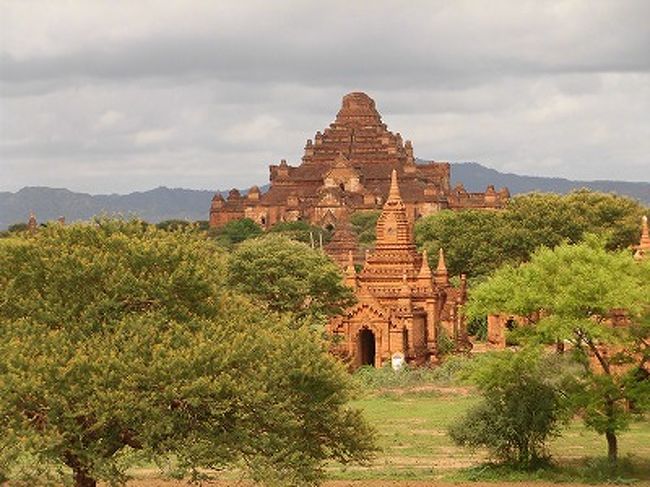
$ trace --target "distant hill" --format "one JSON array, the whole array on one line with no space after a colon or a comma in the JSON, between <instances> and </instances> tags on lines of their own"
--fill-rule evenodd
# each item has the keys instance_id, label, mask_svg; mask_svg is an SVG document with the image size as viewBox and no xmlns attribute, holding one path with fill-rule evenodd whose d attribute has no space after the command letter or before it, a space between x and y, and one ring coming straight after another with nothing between
<instances>
[{"instance_id":1,"label":"distant hill","mask_svg":"<svg viewBox=\"0 0 650 487\"><path fill-rule=\"evenodd\" d=\"M161 187L152 190L121 195L116 194L106 195L94 195L73 192L66 189L55 189L47 187L26 187L15 193L0 192L0 229L4 229L11 224L28 220L30 210L34 211L39 222L52 220L64 215L67 221L84 220L103 213L112 214L135 215L148 221L155 222L170 219L204 220L208 218L208 210L215 191L203 190L173 189Z\"/></svg>"},{"instance_id":2,"label":"distant hill","mask_svg":"<svg viewBox=\"0 0 650 487\"><path fill-rule=\"evenodd\" d=\"M576 181L560 178L525 176L508 173L503 173L486 167L474 162L452 163L452 186L462 181L467 191L484 191L489 184L494 185L497 190L502 187L507 187L512 195L536 191L565 194L575 189L587 188L595 191L616 193L634 198L650 206L650 182L629 182L604 180L590 181Z\"/></svg>"},{"instance_id":3,"label":"distant hill","mask_svg":"<svg viewBox=\"0 0 650 487\"><path fill-rule=\"evenodd\" d=\"M46 187L26 187L14 193L0 191L0 231L14 223L27 221L30 210L34 211L39 222L52 220L64 215L67 221L84 220L103 213L112 214L135 215L147 221L154 222L171 219L207 220L210 203L215 191L160 187L152 190L127 194L93 195ZM579 187L631 196L650 206L650 183L606 181L573 181L557 178L533 177L502 173L475 163L454 163L452 167L452 185L462 181L467 191L484 191L488 184L493 184L497 189L506 185L512 194L534 191L565 193ZM268 187L260 187L264 192Z\"/></svg>"}]
</instances>

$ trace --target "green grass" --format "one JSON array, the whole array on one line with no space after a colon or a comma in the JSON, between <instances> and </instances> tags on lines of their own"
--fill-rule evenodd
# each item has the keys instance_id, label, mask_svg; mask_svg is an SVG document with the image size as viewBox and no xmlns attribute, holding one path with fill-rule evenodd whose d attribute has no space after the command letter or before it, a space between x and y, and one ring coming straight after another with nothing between
<instances>
[{"instance_id":1,"label":"green grass","mask_svg":"<svg viewBox=\"0 0 650 487\"><path fill-rule=\"evenodd\" d=\"M594 483L612 481L623 484L638 480L650 480L650 425L648 421L634 423L629 430L620 435L619 446L622 460L617 471L611 471L603 458L606 452L606 444L604 438L586 429L579 420L572 421L563 432L563 436L553 440L550 446L553 462L550 468L528 472L520 472L507 467L491 465L485 451L471 451L455 446L446 434L446 427L479 399L475 396L467 394L466 390L443 389L432 387L428 390L424 387L413 390L377 390L372 395L356 401L353 405L362 409L367 419L377 429L380 452L369 467L346 467L335 465L328 469L328 478L345 480L358 479L429 480L470 481L474 480L495 481L527 481L542 480L554 482L573 482Z\"/></svg>"}]
</instances>

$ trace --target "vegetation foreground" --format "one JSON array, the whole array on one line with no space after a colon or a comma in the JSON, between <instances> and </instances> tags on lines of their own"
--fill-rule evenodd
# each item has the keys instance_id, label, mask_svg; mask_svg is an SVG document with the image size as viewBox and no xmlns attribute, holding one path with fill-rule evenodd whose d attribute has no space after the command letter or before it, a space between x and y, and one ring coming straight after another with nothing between
<instances>
[{"instance_id":1,"label":"vegetation foreground","mask_svg":"<svg viewBox=\"0 0 650 487\"><path fill-rule=\"evenodd\" d=\"M68 226L52 225L13 232L0 242L0 482L10 479L18 485L140 485L150 487L203 480L223 485L317 485L324 481L348 485L431 485L444 482L650 483L650 384L648 372L650 329L650 261L634 262L624 243L611 246L610 233L582 234L578 241L546 242L497 269L477 271L467 312L474 339L485 338L485 315L502 311L519 316L538 316L535 325L513 330L507 337L518 349L477 355L471 360L439 353L444 365L431 369L362 369L352 376L328 352L332 343L322 331L324 323L354 302L351 290L343 284L338 267L320 251L299 241L314 238L309 227L292 236L279 232L223 241L193 227L157 228L146 223L99 219L92 223ZM611 310L624 310L625 323L610 322Z\"/></svg>"},{"instance_id":2,"label":"vegetation foreground","mask_svg":"<svg viewBox=\"0 0 650 487\"><path fill-rule=\"evenodd\" d=\"M621 434L621 467L613 472L607 468L604 448L601 436L585 427L581 420L573 420L564 428L561 436L552 440L549 448L554 462L547 468L528 471L520 471L490 464L485 450L472 451L455 445L447 434L447 427L480 400L471 387L448 385L445 380L427 384L414 384L407 388L380 388L354 402L378 433L377 438L380 449L371 465L363 467L355 466L328 465L326 486L358 485L387 486L454 484L469 482L478 487L474 482L498 483L509 482L544 484L558 483L579 484L608 483L643 485L650 485L650 421L635 421L627 431ZM161 479L152 468L144 467L131 471L135 479L127 484L139 487L170 487L179 484ZM231 471L217 475L216 485L232 485L240 480L238 473Z\"/></svg>"}]
</instances>

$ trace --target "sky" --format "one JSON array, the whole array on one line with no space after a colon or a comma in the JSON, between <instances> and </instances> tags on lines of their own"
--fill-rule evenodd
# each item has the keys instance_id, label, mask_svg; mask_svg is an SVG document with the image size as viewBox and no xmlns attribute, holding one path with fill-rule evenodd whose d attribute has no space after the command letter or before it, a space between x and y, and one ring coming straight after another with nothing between
<instances>
[{"instance_id":1,"label":"sky","mask_svg":"<svg viewBox=\"0 0 650 487\"><path fill-rule=\"evenodd\" d=\"M92 193L127 193L161 186L206 189L244 188L268 182L268 165L283 159L299 165L306 140L333 121L345 93L363 90L373 98L388 128L413 141L416 158L440 161L476 161L499 171L587 180L604 179L650 182L650 0L484 1L272 1L94 1L64 1L0 0L0 191L15 191L24 186L51 186Z\"/></svg>"}]
</instances>

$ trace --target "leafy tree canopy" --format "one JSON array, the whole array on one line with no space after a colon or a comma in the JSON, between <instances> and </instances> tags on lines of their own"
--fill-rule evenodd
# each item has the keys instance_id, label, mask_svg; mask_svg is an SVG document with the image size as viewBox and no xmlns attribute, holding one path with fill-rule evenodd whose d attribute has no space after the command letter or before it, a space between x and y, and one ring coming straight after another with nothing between
<instances>
[{"instance_id":1,"label":"leafy tree canopy","mask_svg":"<svg viewBox=\"0 0 650 487\"><path fill-rule=\"evenodd\" d=\"M261 313L249 300L232 292L227 285L226 258L213 243L194 230L167 232L143 224L103 220L93 225L50 226L31 236L3 240L0 244L0 477L11 477L31 466L43 474L71 473L77 486L94 486L96 480L123 481L134 450L154 459L166 459L183 473L202 467L217 468L234 464L248 468L254 479L267 482L280 481L287 485L308 485L319 480L323 460L354 461L366 459L372 448L372 433L355 410L345 406L349 397L346 372L325 352L323 344L306 328L294 329L285 318Z\"/></svg>"},{"instance_id":2,"label":"leafy tree canopy","mask_svg":"<svg viewBox=\"0 0 650 487\"><path fill-rule=\"evenodd\" d=\"M8 227L8 232L17 232L26 231L28 228L28 224L23 222L19 223L17 223L13 224Z\"/></svg>"},{"instance_id":3,"label":"leafy tree canopy","mask_svg":"<svg viewBox=\"0 0 650 487\"><path fill-rule=\"evenodd\" d=\"M547 458L546 441L559 433L559 427L568 417L568 404L563 393L567 382L562 373L558 374L558 359L543 356L536 347L516 353L506 351L484 356L470 370L470 378L478 387L483 399L450 426L449 432L452 439L457 444L472 447L486 447L498 460L526 468L539 466Z\"/></svg>"},{"instance_id":4,"label":"leafy tree canopy","mask_svg":"<svg viewBox=\"0 0 650 487\"><path fill-rule=\"evenodd\" d=\"M588 232L606 236L608 250L623 249L638 242L640 217L648 210L632 199L611 194L578 191L565 195L535 193L518 196L512 199L505 210L498 212L490 212L479 210L455 211L443 211L421 219L416 225L416 239L419 246L427 249L430 256L435 257L439 248L444 247L448 268L452 274L466 273L471 277L486 276L504 264L516 264L527 261L534 250L540 246L553 247L563 242L576 243L581 241Z\"/></svg>"},{"instance_id":5,"label":"leafy tree canopy","mask_svg":"<svg viewBox=\"0 0 650 487\"><path fill-rule=\"evenodd\" d=\"M371 247L376 241L376 227L377 221L381 213L380 211L357 211L350 216L350 222L353 229L358 235L360 246L363 248Z\"/></svg>"},{"instance_id":6,"label":"leafy tree canopy","mask_svg":"<svg viewBox=\"0 0 650 487\"><path fill-rule=\"evenodd\" d=\"M320 245L320 240L322 237L323 243L327 243L331 240L332 232L329 231L318 226L312 225L304 221L294 221L290 222L279 222L272 226L267 232L273 234L278 234L297 241L316 246Z\"/></svg>"},{"instance_id":7,"label":"leafy tree canopy","mask_svg":"<svg viewBox=\"0 0 650 487\"><path fill-rule=\"evenodd\" d=\"M354 301L353 291L343 284L340 269L321 251L312 249L307 245L280 235L268 235L263 238L250 240L241 244L232 254L229 261L229 282L236 289L261 301L271 311L282 313L290 312L299 319L312 318L321 323L325 318L339 313Z\"/></svg>"},{"instance_id":8,"label":"leafy tree canopy","mask_svg":"<svg viewBox=\"0 0 650 487\"><path fill-rule=\"evenodd\" d=\"M193 224L189 220L176 219L171 219L169 220L165 220L160 222L156 224L156 227L163 230L172 230L180 228L185 228Z\"/></svg>"},{"instance_id":9,"label":"leafy tree canopy","mask_svg":"<svg viewBox=\"0 0 650 487\"><path fill-rule=\"evenodd\" d=\"M470 316L483 316L487 314L503 312L525 316L540 312L541 319L527 331L531 341L547 343L558 341L569 343L574 357L585 368L579 393L574 396L588 426L605 435L608 442L608 456L615 461L617 454L617 432L625 428L629 421L631 412L644 412L650 399L650 385L648 368L650 357L648 342L650 335L650 262L636 263L629 251L607 252L603 241L591 236L578 245L561 244L554 249L542 248L534 253L530 262L517 267L506 266L500 269L486 282L473 289L467 311ZM616 312L620 313L622 323L611 324ZM636 404L634 409L627 408L629 402Z\"/></svg>"},{"instance_id":10,"label":"leafy tree canopy","mask_svg":"<svg viewBox=\"0 0 650 487\"><path fill-rule=\"evenodd\" d=\"M248 239L256 237L263 233L263 229L251 219L245 218L243 219L235 220L231 221L220 227L212 231L215 237L215 240L221 245L227 248L231 248L235 245L240 243Z\"/></svg>"}]
</instances>

